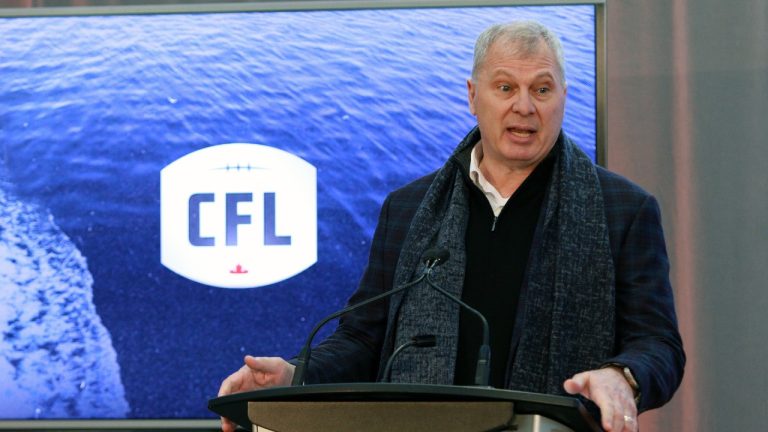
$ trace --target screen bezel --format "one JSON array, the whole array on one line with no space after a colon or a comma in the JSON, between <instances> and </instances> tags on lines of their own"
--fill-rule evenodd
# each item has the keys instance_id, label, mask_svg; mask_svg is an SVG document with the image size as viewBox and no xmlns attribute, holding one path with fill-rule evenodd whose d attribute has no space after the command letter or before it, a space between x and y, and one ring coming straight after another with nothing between
<instances>
[{"instance_id":1,"label":"screen bezel","mask_svg":"<svg viewBox=\"0 0 768 432\"><path fill-rule=\"evenodd\" d=\"M606 113L606 37L605 14L606 0L579 1L575 0L387 0L330 0L238 1L152 0L13 0L0 2L0 18L107 15L262 12L331 10L385 9L446 8L509 6L589 5L595 7L595 60L596 64L595 115L596 158L598 164L605 165ZM98 430L110 429L133 430L220 430L219 420L211 419L114 419L6 420L0 419L0 430Z\"/></svg>"}]
</instances>

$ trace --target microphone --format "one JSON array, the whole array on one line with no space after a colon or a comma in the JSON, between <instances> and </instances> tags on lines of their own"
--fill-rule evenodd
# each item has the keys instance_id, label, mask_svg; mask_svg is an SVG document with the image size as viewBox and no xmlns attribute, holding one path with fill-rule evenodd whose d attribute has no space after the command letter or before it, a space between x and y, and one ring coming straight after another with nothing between
<instances>
[{"instance_id":1,"label":"microphone","mask_svg":"<svg viewBox=\"0 0 768 432\"><path fill-rule=\"evenodd\" d=\"M399 346L392 354L387 362L381 377L380 382L388 382L394 360L401 352L410 347L414 346L419 348L436 347L436 335L418 335L411 338L411 341L405 343Z\"/></svg>"},{"instance_id":2,"label":"microphone","mask_svg":"<svg viewBox=\"0 0 768 432\"><path fill-rule=\"evenodd\" d=\"M311 356L311 343L318 331L328 322L345 314L405 290L419 283L426 278L431 272L433 268L441 264L447 259L448 255L447 250L430 249L422 256L422 260L426 265L426 270L416 279L403 285L390 290L353 305L348 306L327 316L318 323L310 333L297 358L291 386L303 385L307 366Z\"/></svg>"},{"instance_id":3,"label":"microphone","mask_svg":"<svg viewBox=\"0 0 768 432\"><path fill-rule=\"evenodd\" d=\"M489 325L485 317L481 313L464 302L455 296L449 293L432 282L431 277L431 272L426 272L425 277L427 284L449 299L475 315L480 319L483 329L483 336L482 343L479 349L477 365L476 364L475 386L489 387L491 351L490 350ZM439 263L446 261L449 257L449 251L446 249L440 249L436 248L428 250L425 255L435 256Z\"/></svg>"},{"instance_id":4,"label":"microphone","mask_svg":"<svg viewBox=\"0 0 768 432\"><path fill-rule=\"evenodd\" d=\"M450 256L448 249L442 248L431 248L426 251L423 256L423 260L428 267L434 267L439 265L448 260Z\"/></svg>"}]
</instances>

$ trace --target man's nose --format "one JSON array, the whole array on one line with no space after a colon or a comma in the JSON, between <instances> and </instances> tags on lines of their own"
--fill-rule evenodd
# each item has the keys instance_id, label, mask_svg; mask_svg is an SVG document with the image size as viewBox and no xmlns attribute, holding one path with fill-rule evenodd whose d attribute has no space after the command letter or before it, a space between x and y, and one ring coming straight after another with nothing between
<instances>
[{"instance_id":1,"label":"man's nose","mask_svg":"<svg viewBox=\"0 0 768 432\"><path fill-rule=\"evenodd\" d=\"M532 115L535 111L535 106L532 99L530 94L527 92L518 92L512 100L512 110L517 113L521 115Z\"/></svg>"}]
</instances>

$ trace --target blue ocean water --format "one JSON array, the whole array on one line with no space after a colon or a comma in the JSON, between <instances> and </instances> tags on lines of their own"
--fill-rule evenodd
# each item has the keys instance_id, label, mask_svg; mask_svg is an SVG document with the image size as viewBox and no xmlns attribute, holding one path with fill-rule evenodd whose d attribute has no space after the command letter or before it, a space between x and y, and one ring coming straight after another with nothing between
<instances>
[{"instance_id":1,"label":"blue ocean water","mask_svg":"<svg viewBox=\"0 0 768 432\"><path fill-rule=\"evenodd\" d=\"M386 193L439 167L475 121L467 109L465 80L469 76L474 39L488 24L515 19L537 19L552 28L564 41L569 87L564 129L594 157L595 151L595 68L593 7L587 6L339 11L0 19L0 179L13 198L51 213L63 235L59 236L87 259L96 310L110 336L120 367L110 370L123 385L130 413L115 409L107 418L209 418L205 401L215 396L221 379L239 367L244 353L292 356L315 321L343 305L362 273L380 204ZM318 169L318 263L302 274L279 284L250 290L226 290L204 286L179 277L159 264L159 172L164 166L195 149L230 142L254 142L284 149L313 164ZM57 416L104 417L104 413L86 410ZM22 285L0 286L2 292L25 289ZM3 335L15 333L0 319Z\"/></svg>"}]
</instances>

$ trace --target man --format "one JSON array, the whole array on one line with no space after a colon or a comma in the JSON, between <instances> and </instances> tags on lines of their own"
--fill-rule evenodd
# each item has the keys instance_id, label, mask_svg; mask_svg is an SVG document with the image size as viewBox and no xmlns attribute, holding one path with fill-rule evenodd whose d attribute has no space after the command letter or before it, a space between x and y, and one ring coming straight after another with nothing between
<instances>
[{"instance_id":1,"label":"man","mask_svg":"<svg viewBox=\"0 0 768 432\"><path fill-rule=\"evenodd\" d=\"M441 169L390 194L383 205L366 272L350 303L355 303L411 281L424 271L423 252L435 247L449 250L450 258L431 273L436 284L458 296L488 317L492 334L491 383L496 387L546 393L579 395L597 404L605 431L638 431L637 413L666 403L679 385L685 361L668 276L668 263L656 199L625 179L594 165L561 130L567 91L562 50L556 37L546 28L530 21L490 27L478 38L471 80L467 82L470 111L478 122ZM465 385L471 383L480 332L475 320L439 293L423 284L343 317L335 333L315 348L307 373L307 382L375 381L393 350L418 334L435 334L437 347L404 351L393 363L391 381ZM246 357L243 367L223 382L219 395L290 383L294 367L283 359ZM232 430L232 424L223 419L223 430Z\"/></svg>"}]
</instances>

